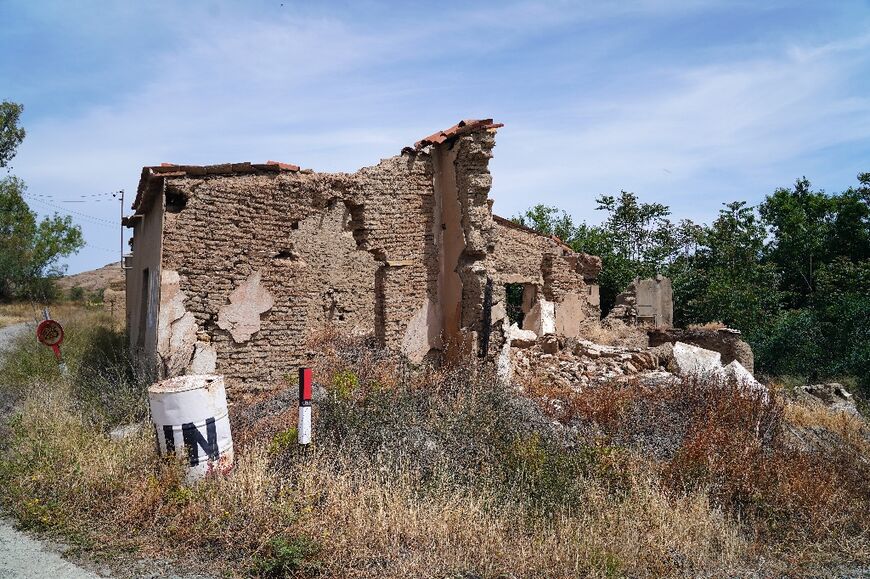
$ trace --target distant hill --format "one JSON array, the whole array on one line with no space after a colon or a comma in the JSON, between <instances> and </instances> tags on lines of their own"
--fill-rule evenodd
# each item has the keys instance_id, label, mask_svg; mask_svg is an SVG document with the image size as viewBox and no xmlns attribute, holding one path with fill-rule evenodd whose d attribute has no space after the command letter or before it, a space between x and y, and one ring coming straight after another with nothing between
<instances>
[{"instance_id":1,"label":"distant hill","mask_svg":"<svg viewBox=\"0 0 870 579\"><path fill-rule=\"evenodd\" d=\"M107 289L122 290L125 286L125 273L121 268L120 262L115 262L94 270L87 271L63 277L57 280L57 284L62 290L66 291L74 287L80 287L89 292L94 292Z\"/></svg>"}]
</instances>

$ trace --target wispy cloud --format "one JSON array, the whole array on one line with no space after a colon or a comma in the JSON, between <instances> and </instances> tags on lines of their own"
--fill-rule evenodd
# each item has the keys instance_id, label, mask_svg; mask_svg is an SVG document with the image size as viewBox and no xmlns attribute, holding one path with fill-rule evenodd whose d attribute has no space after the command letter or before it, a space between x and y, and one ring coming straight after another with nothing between
<instances>
[{"instance_id":1,"label":"wispy cloud","mask_svg":"<svg viewBox=\"0 0 870 579\"><path fill-rule=\"evenodd\" d=\"M776 7L697 0L674 2L640 0L625 2L521 2L478 5L448 4L438 13L408 5L401 10L373 4L330 7L274 2L241 5L219 2L191 5L156 2L139 12L117 5L83 26L89 33L67 31L73 46L105 67L77 83L82 64L69 55L69 73L56 61L46 68L52 97L39 92L38 75L16 87L15 94L39 95L47 104L27 120L28 136L15 166L35 192L73 195L122 188L133 191L141 166L163 161L205 163L277 158L321 170L352 170L392 154L421 136L464 117L493 116L504 123L493 164L496 211L509 215L536 201L558 204L580 216L591 217L594 195L624 188L670 203L687 216L709 218L719 202L759 194L800 174L799 162L820 151L850 143L868 151L870 104L854 80L868 74L867 36L838 34L820 41L785 40L777 34L762 43L739 30L720 35L717 19L730 10L756 23ZM84 223L87 239L103 248L116 244L113 232ZM701 25L710 27L702 46L690 38L681 44L673 32ZM63 26L66 4L56 4L56 14L41 20L44 36ZM73 270L100 265L106 253L84 253L71 261ZM85 209L100 218L115 218L117 206L94 204ZM89 83L125 80L120 90L96 92ZM112 47L127 30L132 40L111 54ZM843 169L844 159L829 162L827 176ZM106 36L100 28L112 22L121 29ZM54 108L50 104L67 96L72 102ZM31 42L40 35L29 28L25 36Z\"/></svg>"}]
</instances>

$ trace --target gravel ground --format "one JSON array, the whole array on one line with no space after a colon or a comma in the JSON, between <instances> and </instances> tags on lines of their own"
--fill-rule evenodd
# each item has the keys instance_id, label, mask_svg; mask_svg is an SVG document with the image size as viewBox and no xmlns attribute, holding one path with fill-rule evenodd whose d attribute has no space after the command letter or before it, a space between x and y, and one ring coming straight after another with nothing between
<instances>
[{"instance_id":1,"label":"gravel ground","mask_svg":"<svg viewBox=\"0 0 870 579\"><path fill-rule=\"evenodd\" d=\"M97 579L99 576L64 559L58 550L59 546L34 539L21 532L15 530L9 520L0 520L0 579Z\"/></svg>"}]
</instances>

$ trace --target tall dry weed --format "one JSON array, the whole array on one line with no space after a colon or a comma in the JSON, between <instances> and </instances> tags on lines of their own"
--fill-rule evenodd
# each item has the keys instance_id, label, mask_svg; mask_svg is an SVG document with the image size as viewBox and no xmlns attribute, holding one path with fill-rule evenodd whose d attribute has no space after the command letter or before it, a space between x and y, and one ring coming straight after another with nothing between
<instances>
[{"instance_id":1,"label":"tall dry weed","mask_svg":"<svg viewBox=\"0 0 870 579\"><path fill-rule=\"evenodd\" d=\"M263 413L260 420L236 422L234 435L248 442L238 449L235 469L227 477L211 477L193 486L184 485L181 465L157 456L153 430L146 424L138 434L115 441L106 432L121 415L110 400L90 395L75 373L69 381L49 373L22 374L24 396L0 436L0 502L26 526L67 538L83 549L107 554L127 551L189 561L216 573L280 576L360 577L458 576L575 577L728 575L750 564L760 554L810 560L867 557L866 469L853 454L825 455L790 451L781 441L782 408L700 384L658 389L629 384L609 392L604 388L570 400L560 426L495 381L488 368L408 368L360 338L321 336L316 371L320 387L315 447L302 451L281 428L290 399L261 400L262 410L236 403L231 413ZM674 427L679 444L661 459L632 450L635 439L649 440L651 414L660 427ZM124 362L99 353L112 345L93 333L81 333L92 345L79 349L78 360L105 358L107 368ZM583 421L594 421L602 438L565 440L553 433L579 432ZM124 368L103 374L106 382L129 379Z\"/></svg>"}]
</instances>

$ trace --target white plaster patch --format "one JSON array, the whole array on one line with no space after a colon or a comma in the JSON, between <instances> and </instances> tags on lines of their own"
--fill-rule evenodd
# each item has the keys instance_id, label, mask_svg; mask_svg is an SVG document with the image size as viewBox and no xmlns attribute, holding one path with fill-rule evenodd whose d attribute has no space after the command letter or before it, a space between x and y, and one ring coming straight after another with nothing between
<instances>
[{"instance_id":1,"label":"white plaster patch","mask_svg":"<svg viewBox=\"0 0 870 579\"><path fill-rule=\"evenodd\" d=\"M506 319L507 315L505 306L503 302L497 302L491 309L491 323L494 324L499 321Z\"/></svg>"},{"instance_id":2,"label":"white plaster patch","mask_svg":"<svg viewBox=\"0 0 870 579\"><path fill-rule=\"evenodd\" d=\"M163 357L167 372L167 376L176 376L184 373L193 353L196 340L197 324L194 314L186 311L183 316L171 324L169 351L168 357Z\"/></svg>"},{"instance_id":3,"label":"white plaster patch","mask_svg":"<svg viewBox=\"0 0 870 579\"><path fill-rule=\"evenodd\" d=\"M540 336L555 333L556 329L555 312L555 303L540 298L533 305L524 318L523 329L532 331Z\"/></svg>"},{"instance_id":4,"label":"white plaster patch","mask_svg":"<svg viewBox=\"0 0 870 579\"><path fill-rule=\"evenodd\" d=\"M188 374L214 374L216 370L217 353L212 344L200 341L195 344L193 358L188 368Z\"/></svg>"},{"instance_id":5,"label":"white plaster patch","mask_svg":"<svg viewBox=\"0 0 870 579\"><path fill-rule=\"evenodd\" d=\"M510 356L511 345L515 342L521 342L527 345L534 344L538 336L532 331L520 329L516 323L512 323L505 331L505 339L496 363L497 376L501 382L506 384L511 381L513 374L513 363Z\"/></svg>"},{"instance_id":6,"label":"white plaster patch","mask_svg":"<svg viewBox=\"0 0 870 579\"><path fill-rule=\"evenodd\" d=\"M427 298L411 319L404 335L401 348L403 353L414 363L420 363L430 350L440 346L440 311L437 303Z\"/></svg>"},{"instance_id":7,"label":"white plaster patch","mask_svg":"<svg viewBox=\"0 0 870 579\"><path fill-rule=\"evenodd\" d=\"M541 310L541 330L540 334L543 335L555 333L556 329L555 314L555 305L553 302L545 300L540 300Z\"/></svg>"},{"instance_id":8,"label":"white plaster patch","mask_svg":"<svg viewBox=\"0 0 870 579\"><path fill-rule=\"evenodd\" d=\"M219 310L217 326L229 332L236 343L242 343L248 341L261 327L260 315L273 307L274 299L270 292L261 286L261 273L257 271L252 274L229 295L229 303Z\"/></svg>"},{"instance_id":9,"label":"white plaster patch","mask_svg":"<svg viewBox=\"0 0 870 579\"><path fill-rule=\"evenodd\" d=\"M184 303L186 296L180 289L180 277L177 271L167 269L163 269L161 273L160 294L161 298L158 316L157 333L157 351L162 358L170 355L171 329L172 323L181 318L185 313Z\"/></svg>"},{"instance_id":10,"label":"white plaster patch","mask_svg":"<svg viewBox=\"0 0 870 579\"><path fill-rule=\"evenodd\" d=\"M583 307L584 301L580 295L572 292L566 295L563 300L555 305L555 332L566 337L576 337L580 335L583 320L585 319L585 315Z\"/></svg>"},{"instance_id":11,"label":"white plaster patch","mask_svg":"<svg viewBox=\"0 0 870 579\"><path fill-rule=\"evenodd\" d=\"M506 333L507 335L496 362L496 366L497 376L500 382L504 384L509 384L513 375L513 365L510 356L511 338L510 327ZM514 323L511 328L518 327Z\"/></svg>"},{"instance_id":12,"label":"white plaster patch","mask_svg":"<svg viewBox=\"0 0 870 579\"><path fill-rule=\"evenodd\" d=\"M164 269L161 273L160 302L157 333L158 337L157 351L163 366L165 376L176 376L184 373L193 353L196 340L197 324L195 316L186 310L184 304L187 296L180 290L180 277L177 271Z\"/></svg>"}]
</instances>

